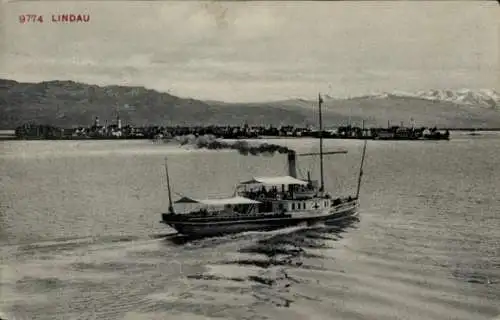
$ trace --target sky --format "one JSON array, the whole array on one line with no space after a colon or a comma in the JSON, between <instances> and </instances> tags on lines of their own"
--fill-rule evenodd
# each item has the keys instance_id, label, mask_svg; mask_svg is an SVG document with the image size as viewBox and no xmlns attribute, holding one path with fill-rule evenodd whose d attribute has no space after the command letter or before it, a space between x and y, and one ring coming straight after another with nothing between
<instances>
[{"instance_id":1,"label":"sky","mask_svg":"<svg viewBox=\"0 0 500 320\"><path fill-rule=\"evenodd\" d=\"M390 91L415 91L433 89L500 89L500 6L494 1L405 1L279 2L117 1L3 1L1 7L0 77L19 81L70 80L101 85L137 85L186 97L233 102L312 98L320 91L331 96L342 97ZM90 21L86 23L52 23L51 15L60 13L90 14ZM19 24L19 14L43 15L44 23Z\"/></svg>"}]
</instances>

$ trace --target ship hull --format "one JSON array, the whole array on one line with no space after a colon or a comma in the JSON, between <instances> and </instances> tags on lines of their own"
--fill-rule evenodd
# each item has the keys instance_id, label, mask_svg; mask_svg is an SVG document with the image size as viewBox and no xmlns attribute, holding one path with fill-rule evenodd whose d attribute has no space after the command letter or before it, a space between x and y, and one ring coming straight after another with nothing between
<instances>
[{"instance_id":1,"label":"ship hull","mask_svg":"<svg viewBox=\"0 0 500 320\"><path fill-rule=\"evenodd\" d=\"M292 216L288 217L270 218L263 217L253 219L218 221L206 221L202 222L182 221L172 221L165 215L162 222L173 228L180 234L190 236L216 236L252 231L270 231L284 228L304 225L309 226L322 222L330 224L340 222L348 219L357 217L358 211L358 204L343 206L339 208L332 208L324 212L314 215Z\"/></svg>"}]
</instances>

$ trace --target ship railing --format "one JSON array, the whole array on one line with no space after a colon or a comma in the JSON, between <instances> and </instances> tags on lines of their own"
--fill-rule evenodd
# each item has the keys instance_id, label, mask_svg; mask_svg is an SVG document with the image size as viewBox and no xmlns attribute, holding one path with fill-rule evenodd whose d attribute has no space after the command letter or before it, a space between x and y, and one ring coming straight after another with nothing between
<instances>
[{"instance_id":1,"label":"ship railing","mask_svg":"<svg viewBox=\"0 0 500 320\"><path fill-rule=\"evenodd\" d=\"M269 200L274 200L272 201L281 200L297 200L311 198L317 196L316 190L312 190L308 191L304 191L300 192L294 191L284 191L286 192L278 191L279 192L271 191L242 191L238 193L238 195L254 200L260 201Z\"/></svg>"},{"instance_id":2,"label":"ship railing","mask_svg":"<svg viewBox=\"0 0 500 320\"><path fill-rule=\"evenodd\" d=\"M216 215L210 218L213 218L208 222L212 222L223 221L238 218L243 218L260 217L264 216L273 217L281 216L285 213L280 213L272 212L274 213L260 214L247 214L227 215ZM190 218L189 221L197 221L204 220L208 217L197 217L193 218Z\"/></svg>"},{"instance_id":3,"label":"ship railing","mask_svg":"<svg viewBox=\"0 0 500 320\"><path fill-rule=\"evenodd\" d=\"M332 206L342 206L340 205L346 206L352 203L353 200L358 200L354 197L351 196L347 197L339 197L333 200L331 203Z\"/></svg>"}]
</instances>

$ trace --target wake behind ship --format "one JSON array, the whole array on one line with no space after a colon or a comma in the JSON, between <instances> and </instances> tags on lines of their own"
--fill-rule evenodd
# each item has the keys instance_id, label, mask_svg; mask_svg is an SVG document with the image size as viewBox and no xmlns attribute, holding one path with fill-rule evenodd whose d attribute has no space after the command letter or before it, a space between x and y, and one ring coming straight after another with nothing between
<instances>
[{"instance_id":1,"label":"wake behind ship","mask_svg":"<svg viewBox=\"0 0 500 320\"><path fill-rule=\"evenodd\" d=\"M344 150L327 152L323 152L323 140L320 135L320 153L298 154L289 151L288 158L288 175L284 176L262 177L256 177L238 184L232 197L215 199L196 199L188 197L184 197L174 202L172 200L170 183L167 162L165 164L169 202L169 208L168 213L163 213L161 222L168 225L176 230L181 234L191 236L210 236L249 231L265 231L300 225L310 225L323 221L338 221L358 216L359 194L366 150L366 140L363 148L356 195L342 198L334 198L324 189L323 156L329 154L348 153ZM311 180L309 173L307 179L301 179L297 177L296 161L297 156L310 156L320 155L320 182ZM322 100L319 95L319 115L320 133L322 128L321 106ZM183 212L176 212L173 205L183 207Z\"/></svg>"}]
</instances>

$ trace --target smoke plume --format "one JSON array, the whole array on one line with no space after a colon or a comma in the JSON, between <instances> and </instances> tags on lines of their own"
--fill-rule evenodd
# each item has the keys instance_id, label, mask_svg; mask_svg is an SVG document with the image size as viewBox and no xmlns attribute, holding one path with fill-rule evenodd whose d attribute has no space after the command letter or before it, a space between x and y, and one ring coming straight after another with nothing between
<instances>
[{"instance_id":1,"label":"smoke plume","mask_svg":"<svg viewBox=\"0 0 500 320\"><path fill-rule=\"evenodd\" d=\"M233 142L224 141L216 138L215 136L207 135L196 137L193 135L188 135L186 136L178 136L173 139L182 145L191 145L197 148L209 149L213 150L228 149L236 150L243 155L272 155L276 153L285 153L294 152L293 150L280 145L265 143L258 143L252 144L247 141L240 140Z\"/></svg>"}]
</instances>

